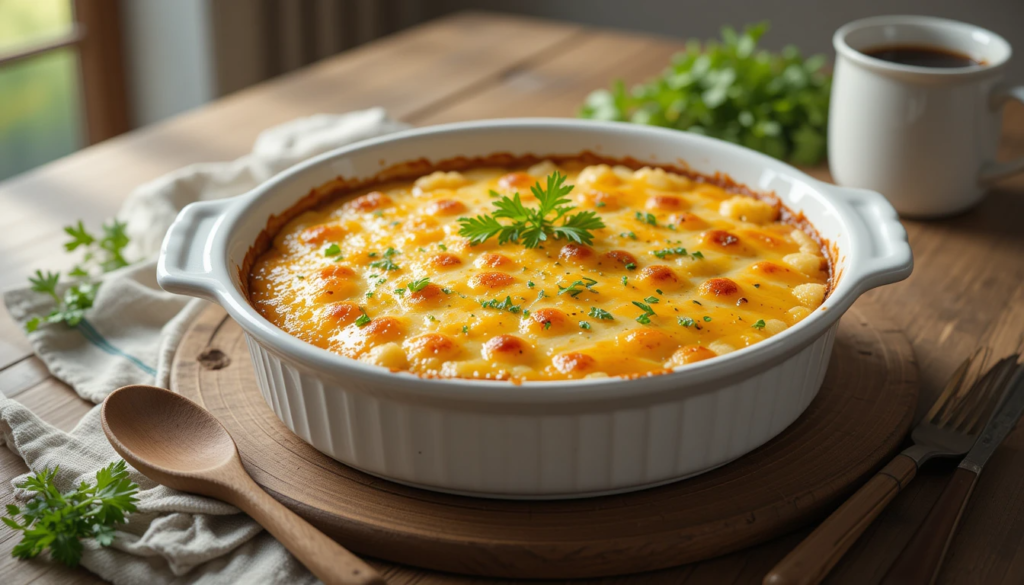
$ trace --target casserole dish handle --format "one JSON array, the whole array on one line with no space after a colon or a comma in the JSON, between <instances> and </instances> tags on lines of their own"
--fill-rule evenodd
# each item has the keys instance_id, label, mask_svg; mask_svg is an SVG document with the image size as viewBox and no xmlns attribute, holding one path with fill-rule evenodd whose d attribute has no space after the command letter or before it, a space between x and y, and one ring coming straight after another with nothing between
<instances>
[{"instance_id":1,"label":"casserole dish handle","mask_svg":"<svg viewBox=\"0 0 1024 585\"><path fill-rule=\"evenodd\" d=\"M851 238L853 246L859 250L858 258L862 260L854 269L858 272L860 286L857 295L883 285L905 280L913 270L913 258L906 230L900 222L897 212L883 195L872 190L832 187L832 191L853 211L851 215L855 220L855 225L851 225Z\"/></svg>"},{"instance_id":2,"label":"casserole dish handle","mask_svg":"<svg viewBox=\"0 0 1024 585\"><path fill-rule=\"evenodd\" d=\"M231 199L191 203L183 208L168 230L162 243L157 269L157 280L162 289L172 293L198 297L216 301L224 291L223 286L212 275L213 269L212 242L224 217L224 212Z\"/></svg>"}]
</instances>

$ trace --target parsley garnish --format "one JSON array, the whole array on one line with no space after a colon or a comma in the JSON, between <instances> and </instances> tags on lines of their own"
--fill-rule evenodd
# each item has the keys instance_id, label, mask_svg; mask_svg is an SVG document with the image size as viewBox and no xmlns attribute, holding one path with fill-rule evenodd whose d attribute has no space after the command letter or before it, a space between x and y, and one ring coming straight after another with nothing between
<instances>
[{"instance_id":1,"label":"parsley garnish","mask_svg":"<svg viewBox=\"0 0 1024 585\"><path fill-rule=\"evenodd\" d=\"M630 122L687 130L749 146L775 157L803 165L814 166L826 155L826 126L831 76L823 55L804 59L793 47L772 53L757 46L767 27L767 22L750 26L741 32L728 27L722 30L722 42L691 42L685 52L673 56L671 62L661 75L632 88L619 80L609 89L597 90L588 96L580 112L580 117Z\"/></svg>"},{"instance_id":2,"label":"parsley garnish","mask_svg":"<svg viewBox=\"0 0 1024 585\"><path fill-rule=\"evenodd\" d=\"M602 309L596 307L592 307L589 312L589 316L603 320L614 320L614 316L609 312Z\"/></svg>"},{"instance_id":3,"label":"parsley garnish","mask_svg":"<svg viewBox=\"0 0 1024 585\"><path fill-rule=\"evenodd\" d=\"M324 256L327 257L337 256L341 254L341 250L338 244L334 243L324 249Z\"/></svg>"},{"instance_id":4,"label":"parsley garnish","mask_svg":"<svg viewBox=\"0 0 1024 585\"><path fill-rule=\"evenodd\" d=\"M412 292L417 292L421 290L426 287L429 283L429 276L421 279L408 282L408 289Z\"/></svg>"},{"instance_id":5,"label":"parsley garnish","mask_svg":"<svg viewBox=\"0 0 1024 585\"><path fill-rule=\"evenodd\" d=\"M624 276L623 276L621 280L622 283L625 287L628 283L628 277Z\"/></svg>"},{"instance_id":6,"label":"parsley garnish","mask_svg":"<svg viewBox=\"0 0 1024 585\"><path fill-rule=\"evenodd\" d=\"M355 324L360 328L370 323L373 320L364 312L356 319Z\"/></svg>"},{"instance_id":7,"label":"parsley garnish","mask_svg":"<svg viewBox=\"0 0 1024 585\"><path fill-rule=\"evenodd\" d=\"M389 271L399 270L400 266L395 263L390 258L401 253L391 247L388 247L386 251L383 254L384 259L371 262L369 266L373 268L378 268ZM371 258L378 255L372 252L368 254Z\"/></svg>"},{"instance_id":8,"label":"parsley garnish","mask_svg":"<svg viewBox=\"0 0 1024 585\"><path fill-rule=\"evenodd\" d=\"M660 259L664 259L666 257L670 255L680 255L684 256L687 255L687 250L683 247L677 247L673 248L667 248L660 250L650 252Z\"/></svg>"},{"instance_id":9,"label":"parsley garnish","mask_svg":"<svg viewBox=\"0 0 1024 585\"><path fill-rule=\"evenodd\" d=\"M582 329L589 330L591 329L591 325L589 322L585 321L579 321L579 327Z\"/></svg>"},{"instance_id":10,"label":"parsley garnish","mask_svg":"<svg viewBox=\"0 0 1024 585\"><path fill-rule=\"evenodd\" d=\"M651 322L649 317L655 314L654 310L648 305L637 301L633 301L632 304L633 304L645 312L634 320L642 324L648 324Z\"/></svg>"},{"instance_id":11,"label":"parsley garnish","mask_svg":"<svg viewBox=\"0 0 1024 585\"><path fill-rule=\"evenodd\" d=\"M447 246L443 243L438 243L438 248L442 250L443 251L447 251Z\"/></svg>"},{"instance_id":12,"label":"parsley garnish","mask_svg":"<svg viewBox=\"0 0 1024 585\"><path fill-rule=\"evenodd\" d=\"M463 325L462 327L462 331L464 334L468 334L469 329L467 325Z\"/></svg>"},{"instance_id":13,"label":"parsley garnish","mask_svg":"<svg viewBox=\"0 0 1024 585\"><path fill-rule=\"evenodd\" d=\"M678 324L684 327L690 327L694 325L694 319L687 317L680 317L676 320Z\"/></svg>"},{"instance_id":14,"label":"parsley garnish","mask_svg":"<svg viewBox=\"0 0 1024 585\"><path fill-rule=\"evenodd\" d=\"M713 320L712 319L710 316L704 316L703 319L705 322L709 322Z\"/></svg>"},{"instance_id":15,"label":"parsley garnish","mask_svg":"<svg viewBox=\"0 0 1024 585\"><path fill-rule=\"evenodd\" d=\"M587 290L596 294L600 293L592 288L599 281L585 277L581 280L577 280L567 287L563 287L559 284L555 283L559 290L558 295L568 294L574 298L584 291L576 287L584 286Z\"/></svg>"},{"instance_id":16,"label":"parsley garnish","mask_svg":"<svg viewBox=\"0 0 1024 585\"><path fill-rule=\"evenodd\" d=\"M91 486L83 482L73 491L61 494L53 481L59 468L43 470L26 479L19 487L36 494L23 508L12 504L6 506L7 515L1 519L8 527L23 533L22 540L12 549L12 556L23 559L32 559L48 548L53 558L71 567L78 566L83 549L81 539L91 537L103 546L109 546L115 539L115 526L126 522L125 515L136 511L138 486L129 479L126 463L122 460L97 471L95 485Z\"/></svg>"},{"instance_id":17,"label":"parsley garnish","mask_svg":"<svg viewBox=\"0 0 1024 585\"><path fill-rule=\"evenodd\" d=\"M370 263L370 267L375 268L379 268L384 270L391 271L399 270L400 266L395 263L389 258L384 259L375 261Z\"/></svg>"},{"instance_id":18,"label":"parsley garnish","mask_svg":"<svg viewBox=\"0 0 1024 585\"><path fill-rule=\"evenodd\" d=\"M102 225L103 236L97 236L86 230L82 221L63 230L72 238L63 244L66 251L71 252L80 249L86 251L81 261L66 274L70 277L85 280L68 287L62 296L58 293L60 273L36 271L35 276L29 278L32 290L49 295L57 305L48 315L33 317L26 322L25 329L31 333L44 323L63 323L73 327L80 323L86 310L93 306L99 283L90 282L90 266L96 266L104 273L129 265L122 253L130 241L125 231L126 225L114 219L111 223Z\"/></svg>"},{"instance_id":19,"label":"parsley garnish","mask_svg":"<svg viewBox=\"0 0 1024 585\"><path fill-rule=\"evenodd\" d=\"M704 256L699 250L692 253L691 252L691 257L694 259L704 259Z\"/></svg>"},{"instance_id":20,"label":"parsley garnish","mask_svg":"<svg viewBox=\"0 0 1024 585\"><path fill-rule=\"evenodd\" d=\"M405 295L406 289L404 288L397 288L393 290L395 294L401 297Z\"/></svg>"},{"instance_id":21,"label":"parsley garnish","mask_svg":"<svg viewBox=\"0 0 1024 585\"><path fill-rule=\"evenodd\" d=\"M480 301L482 307L495 309L501 311L507 311L514 314L520 313L521 305L515 305L509 295L504 301L499 301L498 299L494 299L487 301Z\"/></svg>"},{"instance_id":22,"label":"parsley garnish","mask_svg":"<svg viewBox=\"0 0 1024 585\"><path fill-rule=\"evenodd\" d=\"M527 285L529 288L533 288L535 287L535 283L532 281L528 281Z\"/></svg>"},{"instance_id":23,"label":"parsley garnish","mask_svg":"<svg viewBox=\"0 0 1024 585\"><path fill-rule=\"evenodd\" d=\"M652 213L646 212L647 213L637 211L635 214L635 218L640 221L648 224L653 226L657 226L657 222L656 218Z\"/></svg>"},{"instance_id":24,"label":"parsley garnish","mask_svg":"<svg viewBox=\"0 0 1024 585\"><path fill-rule=\"evenodd\" d=\"M77 284L67 288L63 296L58 295L57 290L59 279L59 273L48 272L44 275L37 269L35 277L29 278L33 291L44 293L52 297L58 306L44 317L34 317L25 323L25 327L28 332L33 332L41 325L45 323L65 323L69 326L73 327L78 325L84 317L85 311L93 306L97 290L99 285L90 283Z\"/></svg>"},{"instance_id":25,"label":"parsley garnish","mask_svg":"<svg viewBox=\"0 0 1024 585\"><path fill-rule=\"evenodd\" d=\"M756 329L764 329L766 325L765 321L762 319L763 320L758 320L752 327Z\"/></svg>"},{"instance_id":26,"label":"parsley garnish","mask_svg":"<svg viewBox=\"0 0 1024 585\"><path fill-rule=\"evenodd\" d=\"M659 299L658 298L653 296L649 296L644 299L644 301L651 304L655 304L659 303Z\"/></svg>"},{"instance_id":27,"label":"parsley garnish","mask_svg":"<svg viewBox=\"0 0 1024 585\"><path fill-rule=\"evenodd\" d=\"M631 262L631 263L626 264L625 267L627 270L631 271L636 269L636 264Z\"/></svg>"},{"instance_id":28,"label":"parsley garnish","mask_svg":"<svg viewBox=\"0 0 1024 585\"><path fill-rule=\"evenodd\" d=\"M497 210L489 215L482 215L472 218L462 218L458 220L461 226L459 235L468 238L472 244L479 244L497 235L499 244L510 242L523 244L527 248L535 248L550 237L556 239L562 238L577 243L591 245L593 238L592 230L606 227L595 211L585 211L568 215L574 208L566 196L574 189L572 185L564 185L566 176L556 172L547 177L547 188L542 187L539 181L530 189L541 205L537 208L528 208L523 205L517 191L511 199L504 195L492 203ZM499 219L511 219L511 224L502 224ZM499 195L492 191L492 196Z\"/></svg>"},{"instance_id":29,"label":"parsley garnish","mask_svg":"<svg viewBox=\"0 0 1024 585\"><path fill-rule=\"evenodd\" d=\"M625 238L627 237L633 240L637 240L637 237L635 233L631 231L628 232L620 233L620 237L624 237Z\"/></svg>"}]
</instances>

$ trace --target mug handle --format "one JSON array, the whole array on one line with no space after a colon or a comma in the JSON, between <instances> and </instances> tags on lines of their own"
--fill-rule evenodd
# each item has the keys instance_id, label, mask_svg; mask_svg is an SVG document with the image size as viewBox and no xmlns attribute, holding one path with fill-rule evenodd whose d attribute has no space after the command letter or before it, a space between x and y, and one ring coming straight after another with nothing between
<instances>
[{"instance_id":1,"label":"mug handle","mask_svg":"<svg viewBox=\"0 0 1024 585\"><path fill-rule=\"evenodd\" d=\"M989 184L1017 173L1024 171L1024 157L1020 157L1013 160L1003 162L991 161L984 164L979 174L979 182L983 184ZM1024 84L1012 87L997 87L991 98L992 108L1000 108L1008 101L1015 100L1024 104Z\"/></svg>"}]
</instances>

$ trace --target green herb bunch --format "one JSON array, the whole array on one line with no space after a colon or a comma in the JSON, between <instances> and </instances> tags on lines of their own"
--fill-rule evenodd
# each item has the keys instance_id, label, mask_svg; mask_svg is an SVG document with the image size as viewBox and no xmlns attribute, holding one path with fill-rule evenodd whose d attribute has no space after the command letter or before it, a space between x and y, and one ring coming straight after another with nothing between
<instances>
[{"instance_id":1,"label":"green herb bunch","mask_svg":"<svg viewBox=\"0 0 1024 585\"><path fill-rule=\"evenodd\" d=\"M24 327L31 333L44 323L64 323L72 327L77 326L84 316L85 311L93 306L98 286L92 279L96 270L105 273L129 265L122 252L130 241L125 231L126 224L115 220L102 226L102 235L95 235L86 230L81 220L76 225L66 226L63 231L72 238L63 245L67 252L84 251L81 261L66 274L75 281L62 295L58 291L61 273L36 270L35 275L29 278L32 290L51 296L57 305L48 315L31 318Z\"/></svg>"},{"instance_id":2,"label":"green herb bunch","mask_svg":"<svg viewBox=\"0 0 1024 585\"><path fill-rule=\"evenodd\" d=\"M671 65L661 76L628 91L620 80L609 90L597 90L589 95L580 112L580 117L604 120L623 121L686 130L734 142L779 158L806 165L818 164L826 155L826 132L831 76L823 70L825 59L821 54L804 60L796 47L787 46L779 54L757 49L757 43L768 28L767 22L749 26L740 34L728 26L722 30L722 43L710 41L703 46L692 40L685 51L676 55Z\"/></svg>"},{"instance_id":3,"label":"green herb bunch","mask_svg":"<svg viewBox=\"0 0 1024 585\"><path fill-rule=\"evenodd\" d=\"M91 537L104 547L113 543L115 526L126 522L125 515L136 511L138 485L129 480L126 462L121 460L97 471L95 485L90 486L84 481L73 491L61 495L53 481L59 468L43 470L26 479L19 487L35 493L35 497L22 508L12 504L6 506L7 516L0 518L7 526L22 533L22 540L13 548L12 557L30 560L49 548L52 557L71 567L78 566L83 548L82 539Z\"/></svg>"},{"instance_id":4,"label":"green herb bunch","mask_svg":"<svg viewBox=\"0 0 1024 585\"><path fill-rule=\"evenodd\" d=\"M479 244L497 235L499 245L508 242L521 243L527 248L536 248L550 237L556 239L563 238L574 243L591 244L593 239L591 231L606 227L601 218L593 210L569 214L575 208L566 196L573 190L573 185L565 185L566 176L556 172L546 178L546 188L539 181L530 188L540 205L536 208L526 208L517 191L511 199L491 190L491 195L497 199L492 203L497 210L490 214L469 218L459 218L460 228L459 235L468 238L472 244ZM502 223L498 219L507 219L510 223Z\"/></svg>"}]
</instances>

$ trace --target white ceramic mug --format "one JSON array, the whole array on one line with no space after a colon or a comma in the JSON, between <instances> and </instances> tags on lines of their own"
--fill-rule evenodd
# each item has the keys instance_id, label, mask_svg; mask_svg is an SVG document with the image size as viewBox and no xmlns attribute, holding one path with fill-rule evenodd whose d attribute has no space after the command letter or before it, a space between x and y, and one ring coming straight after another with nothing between
<instances>
[{"instance_id":1,"label":"white ceramic mug","mask_svg":"<svg viewBox=\"0 0 1024 585\"><path fill-rule=\"evenodd\" d=\"M1003 83L1005 65L1011 56L1011 46L1000 36L975 26L951 20L919 16L881 16L854 21L840 28L832 38L837 55L831 98L828 139L829 161L833 177L840 185L871 189L883 193L901 215L915 217L939 217L964 211L980 201L988 185L1001 178L1024 170L1024 158L1002 163L994 161L1001 124L1002 105L1012 98L1024 102L1024 86L1009 87ZM947 68L903 65L868 56L863 51L889 46L935 47L968 56L981 65Z\"/></svg>"}]
</instances>

